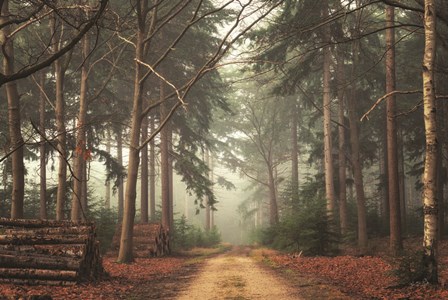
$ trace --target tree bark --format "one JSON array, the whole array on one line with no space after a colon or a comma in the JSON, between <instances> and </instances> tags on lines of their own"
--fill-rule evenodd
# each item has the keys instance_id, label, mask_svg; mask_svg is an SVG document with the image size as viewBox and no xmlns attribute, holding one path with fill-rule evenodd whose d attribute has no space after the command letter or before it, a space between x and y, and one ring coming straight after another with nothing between
<instances>
[{"instance_id":1,"label":"tree bark","mask_svg":"<svg viewBox=\"0 0 448 300\"><path fill-rule=\"evenodd\" d=\"M47 195L46 191L47 187L46 182L46 142L42 141L39 146L40 162L40 195L39 193L40 201L40 208L39 213L40 219L47 219ZM45 121L46 117L45 114L46 110L44 89L45 85L45 72L41 70L40 75L40 82L39 82L41 90L39 96L39 129L42 134L46 137L45 130Z\"/></svg>"},{"instance_id":2,"label":"tree bark","mask_svg":"<svg viewBox=\"0 0 448 300\"><path fill-rule=\"evenodd\" d=\"M298 142L298 113L299 115L296 99L294 98L292 99L291 116L291 194L293 202L298 202L299 198L299 164L298 159L299 155Z\"/></svg>"},{"instance_id":3,"label":"tree bark","mask_svg":"<svg viewBox=\"0 0 448 300\"><path fill-rule=\"evenodd\" d=\"M169 170L168 168L169 184L169 204L170 212L169 210L170 220L170 225L168 229L174 230L174 178L173 173L174 175L173 164L173 157L171 154L173 151L173 129L171 125L173 123L169 122L171 123L167 123L168 135L168 164Z\"/></svg>"},{"instance_id":4,"label":"tree bark","mask_svg":"<svg viewBox=\"0 0 448 300\"><path fill-rule=\"evenodd\" d=\"M87 215L88 211L88 175L89 177L88 170L88 164L87 160L83 160L82 163L82 171L81 192L81 208L82 210L81 221L85 222L86 220Z\"/></svg>"},{"instance_id":5,"label":"tree bark","mask_svg":"<svg viewBox=\"0 0 448 300\"><path fill-rule=\"evenodd\" d=\"M170 195L169 162L169 129L168 124L160 131L160 151L161 159L160 157L161 181L161 187L162 209L162 226L170 230L171 219L170 214ZM166 102L163 102L160 107L160 122L162 122L168 114L168 110ZM160 84L160 99L165 99L165 84L161 79Z\"/></svg>"},{"instance_id":6,"label":"tree bark","mask_svg":"<svg viewBox=\"0 0 448 300\"><path fill-rule=\"evenodd\" d=\"M23 138L21 132L20 99L16 82L6 83L6 92L8 104L8 123L10 144L10 148L15 150L12 154L12 177L13 181L12 186L11 213L11 218L23 218L24 194L24 189L25 183L24 179L25 173L24 160L24 152L23 148L24 144ZM4 55L3 62L3 71L6 75L10 75L14 73L14 48L12 39L8 38L10 31L7 26L0 30ZM9 1L4 1L1 8L0 23L1 25L9 21Z\"/></svg>"},{"instance_id":7,"label":"tree bark","mask_svg":"<svg viewBox=\"0 0 448 300\"><path fill-rule=\"evenodd\" d=\"M105 186L105 207L106 209L110 209L111 207L110 203L111 197L111 186L110 181L106 181ZM111 133L109 129L107 131L106 152L108 153L111 153Z\"/></svg>"},{"instance_id":8,"label":"tree bark","mask_svg":"<svg viewBox=\"0 0 448 300\"><path fill-rule=\"evenodd\" d=\"M148 177L148 145L145 145L141 151L141 191L140 195L141 199L141 216L140 223L148 223L148 183L149 178ZM141 132L142 141L146 140L148 136L148 116L144 116L142 123Z\"/></svg>"},{"instance_id":9,"label":"tree bark","mask_svg":"<svg viewBox=\"0 0 448 300\"><path fill-rule=\"evenodd\" d=\"M55 92L55 107L57 139L57 149L59 154L58 163L58 184L56 200L56 219L61 220L65 219L64 213L64 209L66 194L66 175L67 171L66 158L66 140L65 117L64 83L65 71L62 57L54 62ZM53 53L57 53L60 48L60 41L57 39L55 15L50 20L50 28L53 38Z\"/></svg>"},{"instance_id":10,"label":"tree bark","mask_svg":"<svg viewBox=\"0 0 448 300\"><path fill-rule=\"evenodd\" d=\"M210 164L209 162L210 173L209 178L212 184L214 184L214 161L213 156L210 156ZM213 208L210 213L211 223L211 225L210 223L212 230L215 226L215 211ZM214 186L212 185L211 189L213 193L214 191Z\"/></svg>"},{"instance_id":11,"label":"tree bark","mask_svg":"<svg viewBox=\"0 0 448 300\"><path fill-rule=\"evenodd\" d=\"M331 59L330 44L329 46L330 38L330 27L325 25L324 34L324 43L329 44L323 47L323 110L324 118L323 122L324 140L324 166L327 208L327 213L331 220L334 218L335 204L336 200L333 179L334 173L332 152L331 113L331 97L330 82L331 76L330 71ZM325 0L323 6L323 16L324 18L328 17L329 9L327 0Z\"/></svg>"},{"instance_id":12,"label":"tree bark","mask_svg":"<svg viewBox=\"0 0 448 300\"><path fill-rule=\"evenodd\" d=\"M132 242L136 203L136 192L138 175L139 159L140 134L143 118L142 112L143 106L143 94L145 79L145 70L139 62L144 61L147 51L148 44L145 44L146 35L153 32L157 15L157 9L153 7L152 14L152 22L147 29L148 1L140 1L136 2L137 21L138 25L137 32L135 52L135 68L134 85L133 104L130 136L129 155L125 200L119 252L118 257L118 262L129 262L133 261L133 240Z\"/></svg>"},{"instance_id":13,"label":"tree bark","mask_svg":"<svg viewBox=\"0 0 448 300\"><path fill-rule=\"evenodd\" d=\"M367 219L362 169L360 158L359 131L358 124L359 117L357 114L357 89L356 85L352 85L351 92L348 103L348 114L350 130L351 160L354 179L354 183L356 192L358 223L358 246L361 253L366 252L368 240L367 231ZM359 51L359 46L358 41L355 41L353 48L354 57L352 74L355 76L358 63Z\"/></svg>"},{"instance_id":14,"label":"tree bark","mask_svg":"<svg viewBox=\"0 0 448 300\"><path fill-rule=\"evenodd\" d=\"M83 209L82 204L82 197L83 173L83 166L87 157L86 151L87 151L86 135L87 117L88 101L87 97L88 85L88 76L89 64L90 44L89 36L87 33L82 40L82 55L83 63L81 67L81 81L79 103L79 110L77 119L76 136L76 144L74 166L73 191L71 205L71 220L75 222L80 221L86 213Z\"/></svg>"},{"instance_id":15,"label":"tree bark","mask_svg":"<svg viewBox=\"0 0 448 300\"><path fill-rule=\"evenodd\" d=\"M395 96L393 95L386 99L387 130L388 184L389 198L390 226L390 250L396 256L402 248L401 225L400 200L398 170L397 139L397 129L395 116L396 112ZM395 90L395 38L394 21L394 8L390 6L386 6L386 25L388 28L386 31L386 94Z\"/></svg>"},{"instance_id":16,"label":"tree bark","mask_svg":"<svg viewBox=\"0 0 448 300\"><path fill-rule=\"evenodd\" d=\"M383 131L381 134L381 146L379 149L379 167L380 173L381 195L382 199L381 200L381 218L383 227L385 231L389 232L390 223L389 204L388 180L387 161L388 160L387 155L387 122L385 122L382 127ZM386 108L384 114L387 118Z\"/></svg>"},{"instance_id":17,"label":"tree bark","mask_svg":"<svg viewBox=\"0 0 448 300\"><path fill-rule=\"evenodd\" d=\"M398 155L398 181L400 200L400 208L402 236L406 234L407 222L407 208L406 187L405 164L404 141L403 128L398 127L398 139L397 143L398 149L397 153Z\"/></svg>"},{"instance_id":18,"label":"tree bark","mask_svg":"<svg viewBox=\"0 0 448 300\"><path fill-rule=\"evenodd\" d=\"M270 217L269 221L271 226L278 224L279 220L278 211L277 199L276 194L276 185L275 181L274 172L272 165L268 165L268 177L269 175L268 182L269 188L270 208Z\"/></svg>"},{"instance_id":19,"label":"tree bark","mask_svg":"<svg viewBox=\"0 0 448 300\"><path fill-rule=\"evenodd\" d=\"M206 200L205 207L206 207L205 212L205 228L206 232L209 232L211 228L211 218L210 214L211 212L209 200L210 202L210 200L208 196L205 196L205 202ZM210 157L209 150L207 147L204 152L204 161L208 168L210 168ZM207 174L207 178L210 178L210 171L208 171Z\"/></svg>"},{"instance_id":20,"label":"tree bark","mask_svg":"<svg viewBox=\"0 0 448 300\"><path fill-rule=\"evenodd\" d=\"M143 85L140 81L144 73L144 70L137 60L143 61L144 48L143 43L145 36L145 32L143 27L145 22L140 20L139 24L139 28L137 32L135 69L134 86L133 104L130 136L129 157L126 190L121 235L119 252L118 257L118 261L124 263L133 261L133 232L136 204L136 188L138 175L139 159L139 151L140 133L142 118L141 114L142 110L142 99ZM140 6L139 8L140 14L146 10L147 1L138 1L136 6ZM144 17L141 15L137 15L139 19Z\"/></svg>"},{"instance_id":21,"label":"tree bark","mask_svg":"<svg viewBox=\"0 0 448 300\"><path fill-rule=\"evenodd\" d=\"M156 208L155 204L156 200L155 185L156 178L155 151L155 143L154 139L149 143L150 149L149 166L150 170L149 173L150 185L149 189L150 189L149 193L150 203L150 219L154 222L156 218L155 211L156 213ZM156 117L152 116L150 121L150 125L151 135L155 130L155 118Z\"/></svg>"},{"instance_id":22,"label":"tree bark","mask_svg":"<svg viewBox=\"0 0 448 300\"><path fill-rule=\"evenodd\" d=\"M427 274L426 279L431 283L437 284L438 280L437 255L438 241L437 237L438 231L438 205L436 196L437 158L437 136L436 113L435 97L434 78L434 64L436 52L436 21L435 0L425 0L424 29L425 27L425 43L422 74L423 80L423 107L425 131L426 143L426 149L423 179L423 202L424 224L424 233L423 242L424 258Z\"/></svg>"},{"instance_id":23,"label":"tree bark","mask_svg":"<svg viewBox=\"0 0 448 300\"><path fill-rule=\"evenodd\" d=\"M340 227L341 235L344 236L347 234L348 226L347 197L346 178L347 167L346 164L346 146L345 129L343 125L345 124L345 87L344 89L345 81L345 66L342 54L342 50L339 50L337 57L337 82L338 112L338 121L340 125L338 127L338 150L339 172L339 205Z\"/></svg>"},{"instance_id":24,"label":"tree bark","mask_svg":"<svg viewBox=\"0 0 448 300\"><path fill-rule=\"evenodd\" d=\"M122 176L119 176L118 181L118 217L119 223L121 223L123 219L124 203L124 181ZM123 134L121 126L120 126L117 131L117 160L120 166L123 166Z\"/></svg>"}]
</instances>

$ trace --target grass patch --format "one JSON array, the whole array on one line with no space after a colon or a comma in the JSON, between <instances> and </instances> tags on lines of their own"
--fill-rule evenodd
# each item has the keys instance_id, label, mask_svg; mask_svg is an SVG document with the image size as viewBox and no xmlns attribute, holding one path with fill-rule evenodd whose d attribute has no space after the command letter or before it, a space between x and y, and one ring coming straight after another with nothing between
<instances>
[{"instance_id":1,"label":"grass patch","mask_svg":"<svg viewBox=\"0 0 448 300\"><path fill-rule=\"evenodd\" d=\"M252 249L249 254L249 255L257 260L262 260L271 256L279 255L281 253L278 251L273 249L265 248L255 248L257 249Z\"/></svg>"},{"instance_id":2,"label":"grass patch","mask_svg":"<svg viewBox=\"0 0 448 300\"><path fill-rule=\"evenodd\" d=\"M179 255L190 257L199 257L197 256L206 257L218 254L223 253L230 250L233 246L229 244L220 244L215 247L212 248L196 247L189 250L183 250L178 252Z\"/></svg>"},{"instance_id":3,"label":"grass patch","mask_svg":"<svg viewBox=\"0 0 448 300\"><path fill-rule=\"evenodd\" d=\"M209 256L220 254L229 251L232 247L232 245L228 244L219 244L217 247L211 248L196 247L189 250L179 251L178 254L185 257L189 257L189 259L185 261L184 265L191 265L203 262L206 258L211 257Z\"/></svg>"}]
</instances>

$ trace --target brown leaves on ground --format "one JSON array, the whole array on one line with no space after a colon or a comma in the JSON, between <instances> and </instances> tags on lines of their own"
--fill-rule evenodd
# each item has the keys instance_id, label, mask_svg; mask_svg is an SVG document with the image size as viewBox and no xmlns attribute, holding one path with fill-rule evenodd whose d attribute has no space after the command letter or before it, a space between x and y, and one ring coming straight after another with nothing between
<instances>
[{"instance_id":1,"label":"brown leaves on ground","mask_svg":"<svg viewBox=\"0 0 448 300\"><path fill-rule=\"evenodd\" d=\"M185 261L185 258L173 258L169 257L163 258L137 258L135 262L131 264L119 264L115 262L115 258L107 257L103 262L105 269L111 276L97 283L88 283L65 287L55 286L22 286L7 284L0 284L0 299L18 296L45 295L49 295L54 299L127 299L129 294L137 287L141 285L148 284L152 281L164 276L175 273L181 269Z\"/></svg>"},{"instance_id":2,"label":"brown leaves on ground","mask_svg":"<svg viewBox=\"0 0 448 300\"><path fill-rule=\"evenodd\" d=\"M357 298L368 299L448 299L448 291L441 287L436 288L426 284L417 284L402 288L397 287L398 280L391 272L397 267L392 265L390 257L384 256L367 256L363 257L349 256L325 257L293 257L289 255L273 254L268 254L268 258L278 266L287 269L297 271L300 275L314 278L319 280L323 280L329 284L339 287L342 291ZM447 282L448 274L444 265L448 262L446 256L439 257L441 262L440 279L441 282Z\"/></svg>"}]
</instances>

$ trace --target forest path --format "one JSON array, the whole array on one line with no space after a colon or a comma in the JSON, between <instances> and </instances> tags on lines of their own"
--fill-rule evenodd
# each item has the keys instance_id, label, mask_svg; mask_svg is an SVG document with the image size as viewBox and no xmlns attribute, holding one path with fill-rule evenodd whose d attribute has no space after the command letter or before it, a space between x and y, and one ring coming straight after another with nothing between
<instances>
[{"instance_id":1,"label":"forest path","mask_svg":"<svg viewBox=\"0 0 448 300\"><path fill-rule=\"evenodd\" d=\"M205 299L236 299L240 300L251 299L280 299L284 300L301 299L298 294L298 291L287 283L280 277L274 275L273 271L263 268L243 251L233 250L231 252L207 259L202 270L198 274L187 289L180 294L177 299L182 300Z\"/></svg>"}]
</instances>

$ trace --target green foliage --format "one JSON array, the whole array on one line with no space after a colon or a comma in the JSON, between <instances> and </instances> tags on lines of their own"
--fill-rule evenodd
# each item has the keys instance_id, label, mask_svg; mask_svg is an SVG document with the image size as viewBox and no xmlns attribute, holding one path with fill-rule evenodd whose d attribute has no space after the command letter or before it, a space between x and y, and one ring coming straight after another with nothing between
<instances>
[{"instance_id":1,"label":"green foliage","mask_svg":"<svg viewBox=\"0 0 448 300\"><path fill-rule=\"evenodd\" d=\"M100 250L102 254L106 253L111 245L114 234L116 229L118 212L114 209L108 209L103 206L99 201L89 207L88 215L88 219L95 222L96 228L96 232L97 238L100 243Z\"/></svg>"},{"instance_id":2,"label":"green foliage","mask_svg":"<svg viewBox=\"0 0 448 300\"><path fill-rule=\"evenodd\" d=\"M280 222L275 226L270 227L262 231L260 243L271 246L278 249L292 251L300 251L307 255L333 255L337 254L338 237L334 230L337 226L329 218L326 212L325 200L322 198L316 198L304 205L281 218Z\"/></svg>"},{"instance_id":3,"label":"green foliage","mask_svg":"<svg viewBox=\"0 0 448 300\"><path fill-rule=\"evenodd\" d=\"M216 226L212 228L209 232L206 232L199 227L194 225L189 224L185 216L183 216L179 219L175 219L174 225L175 229L172 238L172 244L174 251L179 250L187 250L196 247L204 247L208 248L217 246L221 241L221 236Z\"/></svg>"},{"instance_id":4,"label":"green foliage","mask_svg":"<svg viewBox=\"0 0 448 300\"><path fill-rule=\"evenodd\" d=\"M404 253L398 260L397 266L392 272L393 275L397 276L400 285L405 286L413 283L422 282L427 278L427 270L425 262L425 257L423 251L418 251L414 252Z\"/></svg>"}]
</instances>

